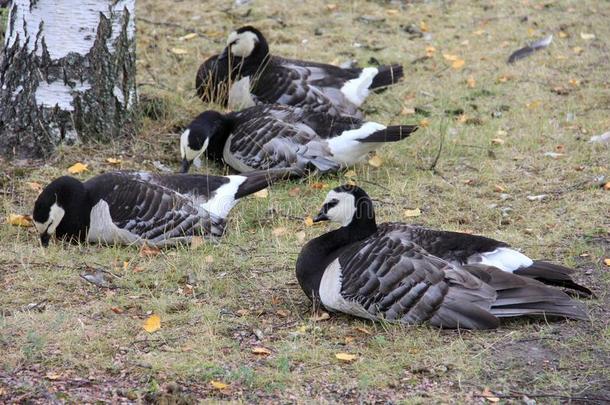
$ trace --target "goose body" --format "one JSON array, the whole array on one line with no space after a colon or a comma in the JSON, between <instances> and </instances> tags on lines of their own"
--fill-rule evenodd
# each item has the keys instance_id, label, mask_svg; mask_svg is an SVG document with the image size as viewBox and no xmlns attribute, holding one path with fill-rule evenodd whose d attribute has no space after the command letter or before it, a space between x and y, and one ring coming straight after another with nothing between
<instances>
[{"instance_id":1,"label":"goose body","mask_svg":"<svg viewBox=\"0 0 610 405\"><path fill-rule=\"evenodd\" d=\"M196 86L198 94L204 101L215 101L236 109L258 103L268 104L275 103L309 108L333 115L359 115L358 108L365 100L371 89L383 87L396 83L403 75L402 65L346 69L331 65L307 61L288 59L270 54L267 42L261 32L247 25L231 33L228 38L227 45L222 54L213 56L200 65L196 78Z\"/></svg>"},{"instance_id":2,"label":"goose body","mask_svg":"<svg viewBox=\"0 0 610 405\"><path fill-rule=\"evenodd\" d=\"M192 237L198 235L215 237L223 235L228 214L240 198L264 188L280 174L276 173L254 173L244 176L174 175L163 175L140 172L112 172L96 176L84 182L68 176L60 177L49 184L38 197L34 206L33 219L43 245L47 245L51 236L55 235L62 239L110 244L146 244L154 246L171 245L182 242L189 242Z\"/></svg>"},{"instance_id":3,"label":"goose body","mask_svg":"<svg viewBox=\"0 0 610 405\"><path fill-rule=\"evenodd\" d=\"M411 233L400 224L376 224L371 200L362 189L351 186L342 186L330 192L316 221L329 220L340 223L341 227L312 240L303 247L296 264L297 278L303 290L309 298L320 303L330 310L373 320L385 320L409 324L428 323L434 326L449 328L487 329L499 327L500 318L536 315L580 319L586 319L585 307L563 292L531 278L525 277L482 263L462 264L439 257L413 241Z\"/></svg>"},{"instance_id":4,"label":"goose body","mask_svg":"<svg viewBox=\"0 0 610 405\"><path fill-rule=\"evenodd\" d=\"M332 172L361 162L367 158L368 154L386 142L395 142L407 137L418 128L412 125L385 126L374 122L366 122L355 117L338 117L325 113L297 107L276 104L274 105L259 105L224 115L214 111L206 111L198 116L181 136L181 153L183 161L183 171L187 171L192 161L205 151L209 158L223 162L240 172L245 172L275 168L294 168L300 171L306 168L314 168L321 172Z\"/></svg>"}]
</instances>

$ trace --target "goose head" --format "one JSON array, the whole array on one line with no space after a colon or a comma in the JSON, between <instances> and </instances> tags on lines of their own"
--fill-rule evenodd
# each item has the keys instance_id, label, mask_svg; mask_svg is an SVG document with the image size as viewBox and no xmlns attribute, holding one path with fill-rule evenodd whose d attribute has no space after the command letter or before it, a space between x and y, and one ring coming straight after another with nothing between
<instances>
[{"instance_id":1,"label":"goose head","mask_svg":"<svg viewBox=\"0 0 610 405\"><path fill-rule=\"evenodd\" d=\"M230 33L227 40L227 45L224 52L221 57L226 57L228 52L232 55L241 58L248 58L252 56L265 57L269 52L267 41L261 32L257 29L251 26L244 26Z\"/></svg>"},{"instance_id":2,"label":"goose head","mask_svg":"<svg viewBox=\"0 0 610 405\"><path fill-rule=\"evenodd\" d=\"M314 222L327 221L335 222L339 224L343 227L349 227L353 226L361 228L369 228L376 229L375 216L372 201L366 192L358 186L350 185L342 185L332 190L328 193L318 214L313 220Z\"/></svg>"},{"instance_id":3,"label":"goose head","mask_svg":"<svg viewBox=\"0 0 610 405\"><path fill-rule=\"evenodd\" d=\"M63 176L56 179L49 184L45 188L38 197L35 203L32 217L34 222L35 227L40 236L40 240L43 247L47 247L52 236L56 235L60 237L68 236L73 237L79 237L80 232L88 225L88 216L85 215L88 207L87 200L87 195L83 183L76 179L68 176Z\"/></svg>"},{"instance_id":4,"label":"goose head","mask_svg":"<svg viewBox=\"0 0 610 405\"><path fill-rule=\"evenodd\" d=\"M180 151L182 160L181 173L187 173L193 161L201 156L205 152L209 145L216 137L220 137L224 135L228 136L227 129L225 124L226 120L222 114L216 111L206 111L196 117L182 134L180 140Z\"/></svg>"}]
</instances>

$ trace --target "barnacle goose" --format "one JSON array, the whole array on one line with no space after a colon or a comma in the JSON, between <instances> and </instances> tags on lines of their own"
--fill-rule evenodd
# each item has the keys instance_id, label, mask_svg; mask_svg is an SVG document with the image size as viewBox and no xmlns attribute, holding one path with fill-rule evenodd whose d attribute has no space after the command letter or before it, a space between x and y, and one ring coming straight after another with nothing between
<instances>
[{"instance_id":1,"label":"barnacle goose","mask_svg":"<svg viewBox=\"0 0 610 405\"><path fill-rule=\"evenodd\" d=\"M331 311L342 312L373 320L381 319L409 324L414 324L427 322L434 326L449 328L486 329L499 327L499 318L535 315L587 319L584 304L573 300L565 293L531 278L525 277L503 270L483 261L472 264L459 264L439 257L440 245L436 256L414 241L408 225L399 223L376 224L372 201L363 190L355 186L341 186L329 192L320 212L313 221L329 220L341 224L341 228L329 232L308 242L303 248L296 262L296 276L303 290L312 301L319 302ZM438 233L436 237L442 239L442 234Z\"/></svg>"},{"instance_id":2,"label":"barnacle goose","mask_svg":"<svg viewBox=\"0 0 610 405\"><path fill-rule=\"evenodd\" d=\"M256 103L277 103L311 108L334 115L359 115L358 108L369 94L369 90L387 86L396 83L403 75L403 67L398 64L363 68L342 68L331 65L306 61L288 59L270 54L268 43L262 33L254 27L244 26L229 34L226 47L221 54L212 56L201 65L196 76L196 89L199 96L205 102L212 101L229 106L234 109L250 106Z\"/></svg>"},{"instance_id":3,"label":"barnacle goose","mask_svg":"<svg viewBox=\"0 0 610 405\"><path fill-rule=\"evenodd\" d=\"M207 111L199 115L188 127L181 136L180 147L182 162L182 171L187 172L192 162L205 151L212 160L222 161L239 172L293 167L301 171L307 167L316 169L322 172L331 172L360 162L366 158L368 153L378 148L385 142L394 142L404 139L418 128L414 125L385 126L374 122L366 122L355 117L340 117L304 108L276 104L274 105L259 105L236 112L224 114L214 111Z\"/></svg>"},{"instance_id":4,"label":"barnacle goose","mask_svg":"<svg viewBox=\"0 0 610 405\"><path fill-rule=\"evenodd\" d=\"M147 244L153 246L171 245L182 242L189 242L194 235L215 236L223 235L227 216L239 199L264 188L284 174L281 170L264 172L254 172L246 175L228 176L196 175L164 175L141 172L109 172L94 177L84 182L69 176L59 177L46 186L35 202L33 219L43 246L47 246L52 235L73 241L83 241L112 244Z\"/></svg>"}]
</instances>

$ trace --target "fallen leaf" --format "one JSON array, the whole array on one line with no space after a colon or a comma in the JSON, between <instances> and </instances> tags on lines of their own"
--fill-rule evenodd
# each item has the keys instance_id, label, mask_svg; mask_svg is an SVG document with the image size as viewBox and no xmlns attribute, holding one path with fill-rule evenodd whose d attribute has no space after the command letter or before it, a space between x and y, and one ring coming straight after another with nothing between
<instances>
[{"instance_id":1,"label":"fallen leaf","mask_svg":"<svg viewBox=\"0 0 610 405\"><path fill-rule=\"evenodd\" d=\"M492 144L495 145L503 145L505 143L504 139L500 138L493 138L491 141Z\"/></svg>"},{"instance_id":2,"label":"fallen leaf","mask_svg":"<svg viewBox=\"0 0 610 405\"><path fill-rule=\"evenodd\" d=\"M583 54L584 49L580 47L575 47L572 49L575 54L580 55L582 52Z\"/></svg>"},{"instance_id":3,"label":"fallen leaf","mask_svg":"<svg viewBox=\"0 0 610 405\"><path fill-rule=\"evenodd\" d=\"M476 81L474 77L473 76L469 76L466 81L468 88L474 88L476 85Z\"/></svg>"},{"instance_id":4,"label":"fallen leaf","mask_svg":"<svg viewBox=\"0 0 610 405\"><path fill-rule=\"evenodd\" d=\"M188 53L189 52L185 49L181 48L171 48L170 51L171 52L174 54L179 55L183 55Z\"/></svg>"},{"instance_id":5,"label":"fallen leaf","mask_svg":"<svg viewBox=\"0 0 610 405\"><path fill-rule=\"evenodd\" d=\"M311 188L316 189L323 189L328 187L328 185L324 183L318 182L314 182L316 183L311 184Z\"/></svg>"},{"instance_id":6,"label":"fallen leaf","mask_svg":"<svg viewBox=\"0 0 610 405\"><path fill-rule=\"evenodd\" d=\"M113 165L119 165L123 162L122 161L121 159L112 158L108 158L107 157L106 162Z\"/></svg>"},{"instance_id":7,"label":"fallen leaf","mask_svg":"<svg viewBox=\"0 0 610 405\"><path fill-rule=\"evenodd\" d=\"M474 33L472 34L479 36L484 34L485 32L484 30L480 29L472 32Z\"/></svg>"},{"instance_id":8,"label":"fallen leaf","mask_svg":"<svg viewBox=\"0 0 610 405\"><path fill-rule=\"evenodd\" d=\"M607 191L609 191L610 189L610 182L606 182L603 186L603 189Z\"/></svg>"},{"instance_id":9,"label":"fallen leaf","mask_svg":"<svg viewBox=\"0 0 610 405\"><path fill-rule=\"evenodd\" d=\"M314 225L314 222L311 216L307 216L304 220L304 222L305 226L310 227Z\"/></svg>"},{"instance_id":10,"label":"fallen leaf","mask_svg":"<svg viewBox=\"0 0 610 405\"><path fill-rule=\"evenodd\" d=\"M310 320L314 322L318 322L328 320L330 317L329 313L324 311L321 312L316 314L311 317Z\"/></svg>"},{"instance_id":11,"label":"fallen leaf","mask_svg":"<svg viewBox=\"0 0 610 405\"><path fill-rule=\"evenodd\" d=\"M303 244L305 241L306 237L306 233L302 231L301 231L297 233L296 232L296 237L299 244Z\"/></svg>"},{"instance_id":12,"label":"fallen leaf","mask_svg":"<svg viewBox=\"0 0 610 405\"><path fill-rule=\"evenodd\" d=\"M587 33L580 32L580 37L584 40L591 40L596 38L595 34Z\"/></svg>"},{"instance_id":13,"label":"fallen leaf","mask_svg":"<svg viewBox=\"0 0 610 405\"><path fill-rule=\"evenodd\" d=\"M502 193L506 191L506 189L502 186L497 184L495 185L494 186L494 192L500 192Z\"/></svg>"},{"instance_id":14,"label":"fallen leaf","mask_svg":"<svg viewBox=\"0 0 610 405\"><path fill-rule=\"evenodd\" d=\"M160 329L161 325L161 320L160 316L156 314L152 314L145 320L142 326L145 331L149 333L152 333Z\"/></svg>"},{"instance_id":15,"label":"fallen leaf","mask_svg":"<svg viewBox=\"0 0 610 405\"><path fill-rule=\"evenodd\" d=\"M35 191L40 192L42 191L43 187L40 183L34 182L28 182L26 183L29 187L29 188Z\"/></svg>"},{"instance_id":16,"label":"fallen leaf","mask_svg":"<svg viewBox=\"0 0 610 405\"><path fill-rule=\"evenodd\" d=\"M277 227L272 230L272 235L277 237L285 235L287 233L287 229L284 227Z\"/></svg>"},{"instance_id":17,"label":"fallen leaf","mask_svg":"<svg viewBox=\"0 0 610 405\"><path fill-rule=\"evenodd\" d=\"M581 82L581 80L579 79L570 79L568 83L574 87L576 87L580 86Z\"/></svg>"},{"instance_id":18,"label":"fallen leaf","mask_svg":"<svg viewBox=\"0 0 610 405\"><path fill-rule=\"evenodd\" d=\"M336 4L327 4L326 7L327 10L330 11L334 11L338 9L338 5Z\"/></svg>"},{"instance_id":19,"label":"fallen leaf","mask_svg":"<svg viewBox=\"0 0 610 405\"><path fill-rule=\"evenodd\" d=\"M218 381L215 380L211 380L210 383L211 387L217 390L224 390L228 388L229 386L228 384Z\"/></svg>"},{"instance_id":20,"label":"fallen leaf","mask_svg":"<svg viewBox=\"0 0 610 405\"><path fill-rule=\"evenodd\" d=\"M214 259L212 255L207 255L204 259L207 264L210 264L214 262Z\"/></svg>"},{"instance_id":21,"label":"fallen leaf","mask_svg":"<svg viewBox=\"0 0 610 405\"><path fill-rule=\"evenodd\" d=\"M410 115L414 115L416 112L414 108L410 107L404 106L402 110L401 111L401 115L407 116Z\"/></svg>"},{"instance_id":22,"label":"fallen leaf","mask_svg":"<svg viewBox=\"0 0 610 405\"><path fill-rule=\"evenodd\" d=\"M465 62L463 59L457 59L452 62L451 67L456 70L458 70L462 68L464 66Z\"/></svg>"},{"instance_id":23,"label":"fallen leaf","mask_svg":"<svg viewBox=\"0 0 610 405\"><path fill-rule=\"evenodd\" d=\"M417 208L413 209L408 209L404 211L403 216L407 218L416 217L420 216L421 215L421 211L420 208Z\"/></svg>"},{"instance_id":24,"label":"fallen leaf","mask_svg":"<svg viewBox=\"0 0 610 405\"><path fill-rule=\"evenodd\" d=\"M296 197L300 194L301 190L301 188L299 187L294 187L288 191L288 195L292 197Z\"/></svg>"},{"instance_id":25,"label":"fallen leaf","mask_svg":"<svg viewBox=\"0 0 610 405\"><path fill-rule=\"evenodd\" d=\"M33 225L33 221L31 216L29 215L13 214L9 214L7 221L10 225L24 227L32 227Z\"/></svg>"},{"instance_id":26,"label":"fallen leaf","mask_svg":"<svg viewBox=\"0 0 610 405\"><path fill-rule=\"evenodd\" d=\"M159 255L161 251L158 247L150 246L146 244L143 244L140 249L139 254L140 257L153 257Z\"/></svg>"},{"instance_id":27,"label":"fallen leaf","mask_svg":"<svg viewBox=\"0 0 610 405\"><path fill-rule=\"evenodd\" d=\"M430 125L429 120L424 118L425 119L420 120L420 122L418 124L419 127L424 128L426 128Z\"/></svg>"},{"instance_id":28,"label":"fallen leaf","mask_svg":"<svg viewBox=\"0 0 610 405\"><path fill-rule=\"evenodd\" d=\"M51 371L46 373L46 378L50 380L57 380L61 378L63 374Z\"/></svg>"},{"instance_id":29,"label":"fallen leaf","mask_svg":"<svg viewBox=\"0 0 610 405\"><path fill-rule=\"evenodd\" d=\"M117 314L121 314L125 311L119 307L113 307L111 308L112 312L113 312Z\"/></svg>"},{"instance_id":30,"label":"fallen leaf","mask_svg":"<svg viewBox=\"0 0 610 405\"><path fill-rule=\"evenodd\" d=\"M290 316L291 312L292 311L286 310L281 309L276 311L277 314L282 317L286 317Z\"/></svg>"},{"instance_id":31,"label":"fallen leaf","mask_svg":"<svg viewBox=\"0 0 610 405\"><path fill-rule=\"evenodd\" d=\"M269 192L267 188L260 190L254 193L253 195L258 198L266 198L269 196Z\"/></svg>"},{"instance_id":32,"label":"fallen leaf","mask_svg":"<svg viewBox=\"0 0 610 405\"><path fill-rule=\"evenodd\" d=\"M390 9L386 10L386 12L388 15L395 15L399 14L399 10L397 9Z\"/></svg>"},{"instance_id":33,"label":"fallen leaf","mask_svg":"<svg viewBox=\"0 0 610 405\"><path fill-rule=\"evenodd\" d=\"M568 34L564 31L559 31L558 36L561 38L567 38L568 36Z\"/></svg>"},{"instance_id":34,"label":"fallen leaf","mask_svg":"<svg viewBox=\"0 0 610 405\"><path fill-rule=\"evenodd\" d=\"M610 267L610 258L606 258L605 257L604 262L605 265Z\"/></svg>"},{"instance_id":35,"label":"fallen leaf","mask_svg":"<svg viewBox=\"0 0 610 405\"><path fill-rule=\"evenodd\" d=\"M536 109L540 107L542 103L540 100L535 100L528 103L526 103L526 107L531 110L532 110Z\"/></svg>"},{"instance_id":36,"label":"fallen leaf","mask_svg":"<svg viewBox=\"0 0 610 405\"><path fill-rule=\"evenodd\" d=\"M368 160L368 164L376 168L382 167L383 161L379 155L375 155Z\"/></svg>"},{"instance_id":37,"label":"fallen leaf","mask_svg":"<svg viewBox=\"0 0 610 405\"><path fill-rule=\"evenodd\" d=\"M252 348L251 352L256 355L268 356L269 355L272 353L271 350L268 349L263 347L256 347Z\"/></svg>"},{"instance_id":38,"label":"fallen leaf","mask_svg":"<svg viewBox=\"0 0 610 405\"><path fill-rule=\"evenodd\" d=\"M560 153L564 153L565 151L565 145L561 144L560 144L555 147L556 152Z\"/></svg>"},{"instance_id":39,"label":"fallen leaf","mask_svg":"<svg viewBox=\"0 0 610 405\"><path fill-rule=\"evenodd\" d=\"M190 243L190 247L193 249L195 249L204 244L204 240L202 236L193 236L191 239Z\"/></svg>"},{"instance_id":40,"label":"fallen leaf","mask_svg":"<svg viewBox=\"0 0 610 405\"><path fill-rule=\"evenodd\" d=\"M427 46L425 50L426 52L426 56L430 58L435 54L436 50L436 48L432 46Z\"/></svg>"},{"instance_id":41,"label":"fallen leaf","mask_svg":"<svg viewBox=\"0 0 610 405\"><path fill-rule=\"evenodd\" d=\"M354 170L349 170L343 175L347 178L353 178L358 176Z\"/></svg>"},{"instance_id":42,"label":"fallen leaf","mask_svg":"<svg viewBox=\"0 0 610 405\"><path fill-rule=\"evenodd\" d=\"M124 261L123 264L123 271L127 271L129 267L130 262L128 261Z\"/></svg>"},{"instance_id":43,"label":"fallen leaf","mask_svg":"<svg viewBox=\"0 0 610 405\"><path fill-rule=\"evenodd\" d=\"M357 357L356 355L348 354L349 353L339 352L341 353L336 353L335 356L337 359L343 362L349 362L347 363L354 361Z\"/></svg>"},{"instance_id":44,"label":"fallen leaf","mask_svg":"<svg viewBox=\"0 0 610 405\"><path fill-rule=\"evenodd\" d=\"M482 398L483 397L490 402L496 403L500 401L501 400L497 397L486 387L481 394Z\"/></svg>"},{"instance_id":45,"label":"fallen leaf","mask_svg":"<svg viewBox=\"0 0 610 405\"><path fill-rule=\"evenodd\" d=\"M356 330L367 335L371 335L372 333L371 331L366 328L362 327L356 327L355 330Z\"/></svg>"},{"instance_id":46,"label":"fallen leaf","mask_svg":"<svg viewBox=\"0 0 610 405\"><path fill-rule=\"evenodd\" d=\"M79 174L85 171L88 171L88 166L89 165L78 162L68 168L68 172L71 174Z\"/></svg>"},{"instance_id":47,"label":"fallen leaf","mask_svg":"<svg viewBox=\"0 0 610 405\"><path fill-rule=\"evenodd\" d=\"M427 24L424 20L420 21L419 27L422 32L428 32L429 29Z\"/></svg>"},{"instance_id":48,"label":"fallen leaf","mask_svg":"<svg viewBox=\"0 0 610 405\"><path fill-rule=\"evenodd\" d=\"M197 37L199 35L196 33L190 33L188 34L187 34L178 38L178 40L183 41L189 40Z\"/></svg>"},{"instance_id":49,"label":"fallen leaf","mask_svg":"<svg viewBox=\"0 0 610 405\"><path fill-rule=\"evenodd\" d=\"M456 122L460 123L464 123L468 120L468 116L465 114L461 114L455 118Z\"/></svg>"},{"instance_id":50,"label":"fallen leaf","mask_svg":"<svg viewBox=\"0 0 610 405\"><path fill-rule=\"evenodd\" d=\"M248 309L240 309L236 311L236 314L240 316L240 317L247 316L251 313L250 312Z\"/></svg>"},{"instance_id":51,"label":"fallen leaf","mask_svg":"<svg viewBox=\"0 0 610 405\"><path fill-rule=\"evenodd\" d=\"M452 62L460 59L459 56L452 54L444 53L443 56L444 59Z\"/></svg>"},{"instance_id":52,"label":"fallen leaf","mask_svg":"<svg viewBox=\"0 0 610 405\"><path fill-rule=\"evenodd\" d=\"M498 76L497 82L502 83L504 83L512 79L512 76L507 75L503 75L499 77Z\"/></svg>"}]
</instances>

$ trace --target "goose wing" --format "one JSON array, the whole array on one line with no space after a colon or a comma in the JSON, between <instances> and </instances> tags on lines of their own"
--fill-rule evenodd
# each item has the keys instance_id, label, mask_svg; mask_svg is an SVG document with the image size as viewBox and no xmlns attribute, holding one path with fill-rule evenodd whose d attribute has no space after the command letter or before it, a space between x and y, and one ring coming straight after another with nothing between
<instances>
[{"instance_id":1,"label":"goose wing","mask_svg":"<svg viewBox=\"0 0 610 405\"><path fill-rule=\"evenodd\" d=\"M110 217L116 227L152 244L162 244L204 233L215 235L221 235L224 229L224 220L215 216L196 206L194 200L175 190L159 184L159 177L140 173L127 173L115 172L98 176L85 184L93 198L101 200L107 205Z\"/></svg>"},{"instance_id":2,"label":"goose wing","mask_svg":"<svg viewBox=\"0 0 610 405\"><path fill-rule=\"evenodd\" d=\"M235 114L236 125L228 141L230 145L227 150L230 155L228 160L225 146L225 161L235 160L253 169L262 170L273 168L283 168L294 167L301 169L311 165L322 171L338 170L340 165L330 159L332 155L327 145L310 126L298 120L298 114L300 110L294 110L289 106L257 106Z\"/></svg>"},{"instance_id":3,"label":"goose wing","mask_svg":"<svg viewBox=\"0 0 610 405\"><path fill-rule=\"evenodd\" d=\"M329 70L328 65L312 64L305 64L301 62L273 57L270 62L270 66L262 71L259 78L255 79L255 85L253 91L260 100L266 103L276 103L309 108L336 116L341 115L359 116L357 106L348 100L340 90L342 85L348 80L358 76L346 70L331 66L332 70Z\"/></svg>"},{"instance_id":4,"label":"goose wing","mask_svg":"<svg viewBox=\"0 0 610 405\"><path fill-rule=\"evenodd\" d=\"M463 270L453 267L450 263L431 255L419 246L409 240L399 231L381 232L373 235L342 254L338 258L325 272L320 286L320 297L323 304L331 309L373 319L383 319L411 324L429 321L432 325L451 328L459 327L480 329L497 327L499 320L488 311L496 296L495 290L478 278Z\"/></svg>"}]
</instances>

